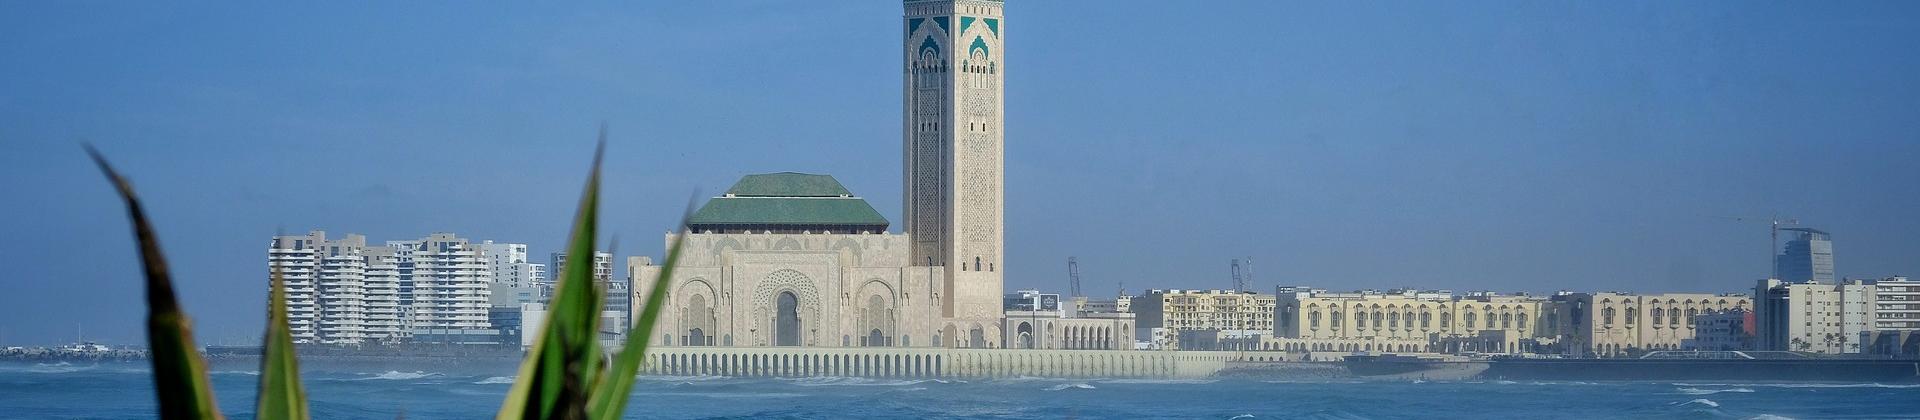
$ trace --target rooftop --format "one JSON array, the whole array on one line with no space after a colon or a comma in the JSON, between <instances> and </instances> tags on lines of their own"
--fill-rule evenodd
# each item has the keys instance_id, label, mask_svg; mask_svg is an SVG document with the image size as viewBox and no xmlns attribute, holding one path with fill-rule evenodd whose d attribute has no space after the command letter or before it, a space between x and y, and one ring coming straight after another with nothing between
<instances>
[{"instance_id":1,"label":"rooftop","mask_svg":"<svg viewBox=\"0 0 1920 420\"><path fill-rule=\"evenodd\" d=\"M855 196L830 175L783 172L745 176L721 196L711 199L690 217L687 225L695 231L741 232L746 231L775 231L786 232L834 230L884 232L890 223L865 200Z\"/></svg>"}]
</instances>

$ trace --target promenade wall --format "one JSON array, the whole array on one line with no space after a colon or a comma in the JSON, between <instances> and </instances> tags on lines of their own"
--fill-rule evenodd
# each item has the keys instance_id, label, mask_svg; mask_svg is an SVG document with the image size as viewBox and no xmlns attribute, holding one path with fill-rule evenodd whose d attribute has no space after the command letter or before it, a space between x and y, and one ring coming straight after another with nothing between
<instances>
[{"instance_id":1,"label":"promenade wall","mask_svg":"<svg viewBox=\"0 0 1920 420\"><path fill-rule=\"evenodd\" d=\"M650 348L643 374L662 375L777 376L786 377L823 376L924 378L978 378L1026 376L1045 377L1150 378L1202 378L1211 376L1236 361L1284 358L1277 352L1260 352L1253 356L1247 352L1207 351L1034 350L1000 349L884 348L683 347Z\"/></svg>"}]
</instances>

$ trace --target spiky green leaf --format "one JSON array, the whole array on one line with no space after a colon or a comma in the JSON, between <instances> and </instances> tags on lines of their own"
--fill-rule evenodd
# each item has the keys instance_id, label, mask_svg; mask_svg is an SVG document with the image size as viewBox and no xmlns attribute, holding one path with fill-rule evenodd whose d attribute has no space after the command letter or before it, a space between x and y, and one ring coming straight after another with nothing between
<instances>
[{"instance_id":1,"label":"spiky green leaf","mask_svg":"<svg viewBox=\"0 0 1920 420\"><path fill-rule=\"evenodd\" d=\"M665 298L672 272L678 263L686 233L686 219L683 215L681 234L675 235L662 267L654 279L645 300L642 312L627 334L623 348L594 389L590 401L591 418L599 419L620 418L639 369L644 361L645 352Z\"/></svg>"},{"instance_id":2,"label":"spiky green leaf","mask_svg":"<svg viewBox=\"0 0 1920 420\"><path fill-rule=\"evenodd\" d=\"M526 355L497 417L501 419L587 419L588 380L595 377L602 358L597 343L599 316L603 292L594 283L592 262L597 225L597 210L601 163L605 141L604 127L566 249L574 262L564 266L538 337Z\"/></svg>"},{"instance_id":3,"label":"spiky green leaf","mask_svg":"<svg viewBox=\"0 0 1920 420\"><path fill-rule=\"evenodd\" d=\"M299 370L287 316L285 282L279 270L272 271L269 302L269 315L261 359L259 390L257 396L256 418L282 420L304 420L309 418L308 405L299 377Z\"/></svg>"},{"instance_id":4,"label":"spiky green leaf","mask_svg":"<svg viewBox=\"0 0 1920 420\"><path fill-rule=\"evenodd\" d=\"M87 152L116 189L128 210L143 262L147 305L147 334L160 419L223 419L215 403L205 364L193 341L190 319L182 311L174 293L167 264L156 236L130 183L110 166L101 154L90 146L85 146Z\"/></svg>"}]
</instances>

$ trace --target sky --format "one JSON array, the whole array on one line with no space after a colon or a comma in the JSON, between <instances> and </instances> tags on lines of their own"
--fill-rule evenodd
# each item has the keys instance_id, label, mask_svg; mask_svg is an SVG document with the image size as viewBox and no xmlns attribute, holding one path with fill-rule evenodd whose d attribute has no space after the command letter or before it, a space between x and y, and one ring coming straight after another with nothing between
<instances>
[{"instance_id":1,"label":"sky","mask_svg":"<svg viewBox=\"0 0 1920 420\"><path fill-rule=\"evenodd\" d=\"M1251 259L1257 291L1276 286L1524 291L1735 292L1769 274L1767 217L1789 217L1833 233L1838 275L1858 278L1920 273L1920 2L1298 2L1016 1L1006 7L1006 288L1067 289L1066 258L1077 257L1090 295L1158 288L1229 288L1229 259ZM378 242L452 231L470 239L528 243L537 257L556 250L565 238L601 123L609 127L603 225L623 255L657 255L690 197L715 195L744 174L789 171L832 174L899 226L902 8L894 1L669 1L553 6L417 2L320 5L84 2L0 2L0 198L0 345L143 341L138 261L123 208L79 146L93 143L130 177L146 201L203 344L253 343L263 325L267 242L277 232L361 233Z\"/></svg>"}]
</instances>

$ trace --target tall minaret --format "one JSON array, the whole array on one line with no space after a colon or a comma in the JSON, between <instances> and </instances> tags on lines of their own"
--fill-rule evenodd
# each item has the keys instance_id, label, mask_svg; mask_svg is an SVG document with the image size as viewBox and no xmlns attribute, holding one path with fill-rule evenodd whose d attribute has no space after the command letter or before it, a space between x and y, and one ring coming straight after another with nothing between
<instances>
[{"instance_id":1,"label":"tall minaret","mask_svg":"<svg viewBox=\"0 0 1920 420\"><path fill-rule=\"evenodd\" d=\"M942 298L945 317L981 323L989 340L998 340L995 326L1002 315L1004 228L1003 70L1004 66L1002 0L905 0L904 31L904 225L913 242L911 253L915 265L945 266L946 279Z\"/></svg>"}]
</instances>

